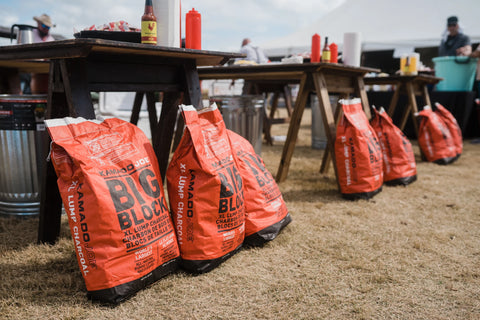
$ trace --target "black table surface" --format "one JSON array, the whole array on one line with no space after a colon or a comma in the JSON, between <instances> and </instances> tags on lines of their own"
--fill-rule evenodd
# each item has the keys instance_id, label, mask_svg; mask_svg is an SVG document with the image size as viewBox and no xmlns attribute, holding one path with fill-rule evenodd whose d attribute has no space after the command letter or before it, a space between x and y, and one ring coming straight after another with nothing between
<instances>
[{"instance_id":1,"label":"black table surface","mask_svg":"<svg viewBox=\"0 0 480 320\"><path fill-rule=\"evenodd\" d=\"M290 64L280 63L266 63L268 64L250 65L213 66L207 67L202 67L198 68L198 71L200 79L228 79L232 77L239 78L249 78L261 77L291 79L300 79L305 72L316 72L320 70L327 73L330 71L340 74L343 72L354 73L361 75L371 72L379 72L379 70L371 68L350 66L341 64L329 63L294 63Z\"/></svg>"},{"instance_id":2,"label":"black table surface","mask_svg":"<svg viewBox=\"0 0 480 320\"><path fill-rule=\"evenodd\" d=\"M86 57L93 53L113 53L146 56L152 56L167 57L187 59L195 59L196 66L203 66L220 65L225 63L230 59L245 56L239 53L213 51L168 47L110 40L87 38L80 38L38 43L0 46L0 60L54 59Z\"/></svg>"}]
</instances>

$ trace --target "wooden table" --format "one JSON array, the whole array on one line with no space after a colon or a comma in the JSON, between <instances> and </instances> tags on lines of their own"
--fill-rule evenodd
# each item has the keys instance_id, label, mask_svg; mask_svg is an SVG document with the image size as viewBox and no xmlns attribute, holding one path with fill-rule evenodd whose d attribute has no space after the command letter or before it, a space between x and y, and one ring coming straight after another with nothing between
<instances>
[{"instance_id":1,"label":"wooden table","mask_svg":"<svg viewBox=\"0 0 480 320\"><path fill-rule=\"evenodd\" d=\"M159 91L164 93L161 116L159 120L152 116L152 111L150 106L152 137L152 141L159 163L163 179L167 167L177 112L177 105L182 101L186 104L191 104L197 107L201 107L201 90L196 66L218 65L241 55L232 53L216 52L155 46L133 43L96 39L72 39L60 41L0 47L0 66L18 65L20 60L45 59L49 61L49 85L46 118L56 118L69 116L95 119L95 114L90 92L95 91L129 91L152 94ZM54 243L58 237L60 229L61 201L56 182L56 176L53 166L50 162L47 167L41 188L41 200L38 242ZM155 105L152 100L149 105Z\"/></svg>"},{"instance_id":2,"label":"wooden table","mask_svg":"<svg viewBox=\"0 0 480 320\"><path fill-rule=\"evenodd\" d=\"M198 69L200 79L243 79L249 81L268 82L285 84L299 83L300 85L290 122L286 141L284 145L282 155L276 177L277 182L284 181L287 177L291 159L293 155L303 113L310 92L316 92L323 121L326 129L327 145L329 149L334 150L334 144L336 136L336 123L335 118L339 118L339 113L334 117L328 94L335 93L339 94L343 99L351 95L361 98L362 104L366 114L370 119L370 109L363 79L365 74L371 72L380 72L376 69L347 66L339 64L321 63L287 64L273 64L246 66L212 67ZM330 158L325 155L322 163L322 172L326 171ZM336 165L334 167L337 178Z\"/></svg>"},{"instance_id":3,"label":"wooden table","mask_svg":"<svg viewBox=\"0 0 480 320\"><path fill-rule=\"evenodd\" d=\"M403 130L407 122L409 114L412 117L415 133L418 138L418 123L416 118L414 115L418 110L416 96L419 96L423 98L425 105L429 105L432 106L428 91L428 85L433 85L444 79L430 75L422 74L416 75L399 75L384 77L368 77L364 78L365 85L394 85L395 89L389 106L387 112L392 119L397 106L400 94L406 94L408 100L408 104L404 109L399 123L395 124L402 130Z\"/></svg>"}]
</instances>

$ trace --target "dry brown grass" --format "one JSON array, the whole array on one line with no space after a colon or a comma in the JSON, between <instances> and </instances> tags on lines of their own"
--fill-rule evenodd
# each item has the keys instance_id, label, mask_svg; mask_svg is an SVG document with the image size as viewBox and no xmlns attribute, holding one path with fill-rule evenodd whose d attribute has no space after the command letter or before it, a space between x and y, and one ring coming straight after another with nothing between
<instances>
[{"instance_id":1,"label":"dry brown grass","mask_svg":"<svg viewBox=\"0 0 480 320\"><path fill-rule=\"evenodd\" d=\"M215 270L197 277L180 272L165 278L115 308L94 304L87 300L85 289L76 261L66 221L63 221L61 239L55 246L36 245L37 219L0 218L0 318L5 319L479 319L480 312L480 146L466 142L464 152L458 162L446 167L418 161L418 181L407 187L387 187L370 201L350 202L342 199L337 191L333 173L322 177L318 172L322 151L310 149L309 114L307 110L287 182L279 184L294 220L277 239L262 248L243 250ZM276 173L282 147L278 142L273 146L263 146L262 156L271 172ZM286 135L285 125L275 125L273 133Z\"/></svg>"}]
</instances>

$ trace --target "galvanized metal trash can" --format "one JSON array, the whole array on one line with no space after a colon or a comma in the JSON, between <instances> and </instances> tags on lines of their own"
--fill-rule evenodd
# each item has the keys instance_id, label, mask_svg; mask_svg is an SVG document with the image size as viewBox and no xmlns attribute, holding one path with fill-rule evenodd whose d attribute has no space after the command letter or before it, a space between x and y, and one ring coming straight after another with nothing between
<instances>
[{"instance_id":1,"label":"galvanized metal trash can","mask_svg":"<svg viewBox=\"0 0 480 320\"><path fill-rule=\"evenodd\" d=\"M327 138L322 116L319 106L318 98L316 94L310 94L311 119L312 124L311 133L311 145L312 149L318 149L322 150L326 148L327 142ZM332 108L332 112L335 112L339 96L334 95L329 96Z\"/></svg>"},{"instance_id":2,"label":"galvanized metal trash can","mask_svg":"<svg viewBox=\"0 0 480 320\"><path fill-rule=\"evenodd\" d=\"M0 95L0 214L5 215L30 216L39 214L40 206L40 175L44 166L45 156L42 149L42 141L45 133L44 118L47 102L47 95Z\"/></svg>"},{"instance_id":3,"label":"galvanized metal trash can","mask_svg":"<svg viewBox=\"0 0 480 320\"><path fill-rule=\"evenodd\" d=\"M236 96L212 96L210 99L210 103L216 103L222 114L226 127L231 130L239 134L250 142L255 150L256 154L260 155L262 146L263 123L264 109L264 98L260 95L240 95Z\"/></svg>"}]
</instances>

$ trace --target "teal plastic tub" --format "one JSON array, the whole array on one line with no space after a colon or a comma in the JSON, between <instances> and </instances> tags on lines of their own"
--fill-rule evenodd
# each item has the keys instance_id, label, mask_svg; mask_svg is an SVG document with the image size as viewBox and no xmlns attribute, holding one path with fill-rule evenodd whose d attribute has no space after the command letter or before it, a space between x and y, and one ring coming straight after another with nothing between
<instances>
[{"instance_id":1,"label":"teal plastic tub","mask_svg":"<svg viewBox=\"0 0 480 320\"><path fill-rule=\"evenodd\" d=\"M441 91L472 91L475 78L477 62L477 58L448 56L449 57L437 57L432 59L435 65L435 76L445 79L437 83L436 90Z\"/></svg>"}]
</instances>

